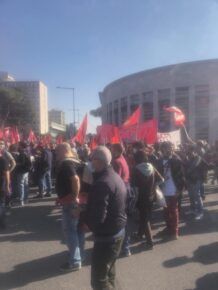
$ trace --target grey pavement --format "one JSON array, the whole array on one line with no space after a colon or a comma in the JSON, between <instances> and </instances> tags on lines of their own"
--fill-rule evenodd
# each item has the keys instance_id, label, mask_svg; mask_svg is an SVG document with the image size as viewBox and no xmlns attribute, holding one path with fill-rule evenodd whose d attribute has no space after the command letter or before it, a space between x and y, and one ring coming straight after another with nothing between
<instances>
[{"instance_id":1,"label":"grey pavement","mask_svg":"<svg viewBox=\"0 0 218 290\"><path fill-rule=\"evenodd\" d=\"M217 187L207 186L208 193L205 203L205 215L203 220L196 222L191 217L184 214L188 209L188 201L186 196L183 205L180 227L180 237L178 241L164 242L157 238L154 251L144 251L144 244L132 244L133 255L128 258L120 258L117 263L117 290L218 290L218 191ZM20 289L31 290L41 289L54 290L90 290L90 259L92 244L90 234L87 235L86 251L87 255L86 265L78 272L64 274L59 271L59 266L66 261L67 252L62 237L60 218L60 209L54 206L54 198L47 198L40 201L31 199L29 204L24 207L14 207L8 217L8 226L6 230L0 232L0 290ZM161 211L155 209L153 224L154 235L164 227Z\"/></svg>"}]
</instances>

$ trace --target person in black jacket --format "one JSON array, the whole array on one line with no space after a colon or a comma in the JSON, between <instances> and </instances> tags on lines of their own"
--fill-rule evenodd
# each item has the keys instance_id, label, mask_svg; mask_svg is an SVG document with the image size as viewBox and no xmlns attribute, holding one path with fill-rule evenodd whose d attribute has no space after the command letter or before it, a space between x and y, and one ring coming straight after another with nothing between
<instances>
[{"instance_id":1,"label":"person in black jacket","mask_svg":"<svg viewBox=\"0 0 218 290\"><path fill-rule=\"evenodd\" d=\"M198 154L196 149L197 149L194 145L190 145L187 149L187 158L185 166L186 177L187 181L187 187L190 200L190 206L191 208L190 213L195 215L195 220L199 220L203 218L203 203L201 193L201 187L204 182L207 172L209 168L209 164Z\"/></svg>"},{"instance_id":2,"label":"person in black jacket","mask_svg":"<svg viewBox=\"0 0 218 290\"><path fill-rule=\"evenodd\" d=\"M163 142L161 145L161 150L163 157L159 160L157 168L159 172L164 178L164 182L161 187L164 194L166 200L167 206L164 210L164 214L167 228L166 227L166 232L169 236L170 239L178 239L178 225L179 221L178 202L181 195L185 187L185 178L183 164L180 158L174 152L173 144L170 142Z\"/></svg>"},{"instance_id":3,"label":"person in black jacket","mask_svg":"<svg viewBox=\"0 0 218 290\"><path fill-rule=\"evenodd\" d=\"M20 201L20 205L23 206L28 201L29 187L29 173L31 169L31 165L32 166L29 154L27 152L27 144L24 142L20 142L18 147L19 155L17 161L16 172L17 176L18 188L18 192Z\"/></svg>"},{"instance_id":4,"label":"person in black jacket","mask_svg":"<svg viewBox=\"0 0 218 290\"><path fill-rule=\"evenodd\" d=\"M37 152L37 154L35 164L35 173L39 189L39 194L34 197L37 198L49 197L51 196L52 184L51 179L52 159L52 154L50 149L48 148L44 149L43 147L39 146ZM43 192L46 190L46 193Z\"/></svg>"},{"instance_id":5,"label":"person in black jacket","mask_svg":"<svg viewBox=\"0 0 218 290\"><path fill-rule=\"evenodd\" d=\"M127 196L126 187L122 179L113 169L110 165L112 157L110 150L103 146L99 146L94 151L91 158L94 171L94 181L88 198L86 220L88 226L94 235L94 247L92 255L91 272L91 284L93 289L100 290L115 289L115 263L118 256L119 256L125 232L126 220L126 200Z\"/></svg>"},{"instance_id":6,"label":"person in black jacket","mask_svg":"<svg viewBox=\"0 0 218 290\"><path fill-rule=\"evenodd\" d=\"M137 207L139 211L139 220L138 237L141 241L144 234L145 235L147 244L146 245L146 249L153 249L153 243L151 230L150 219L151 221L152 208L155 197L155 170L152 164L148 162L148 157L143 150L139 150L134 156L136 165L133 170L132 177L132 184L138 188L138 196Z\"/></svg>"}]
</instances>

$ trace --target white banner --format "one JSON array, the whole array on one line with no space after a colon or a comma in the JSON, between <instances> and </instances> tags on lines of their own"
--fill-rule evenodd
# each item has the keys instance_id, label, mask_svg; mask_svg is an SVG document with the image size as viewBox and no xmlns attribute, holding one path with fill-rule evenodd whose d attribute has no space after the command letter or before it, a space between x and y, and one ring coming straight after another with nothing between
<instances>
[{"instance_id":1,"label":"white banner","mask_svg":"<svg viewBox=\"0 0 218 290\"><path fill-rule=\"evenodd\" d=\"M164 142L169 141L174 144L175 147L177 148L181 143L181 135L180 130L178 130L174 131L165 133L159 133L158 131L157 136L158 142Z\"/></svg>"}]
</instances>

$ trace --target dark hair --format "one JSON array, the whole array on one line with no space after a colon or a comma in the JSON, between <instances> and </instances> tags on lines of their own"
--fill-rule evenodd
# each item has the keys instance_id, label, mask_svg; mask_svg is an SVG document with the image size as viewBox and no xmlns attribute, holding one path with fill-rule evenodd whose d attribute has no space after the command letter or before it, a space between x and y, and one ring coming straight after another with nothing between
<instances>
[{"instance_id":1,"label":"dark hair","mask_svg":"<svg viewBox=\"0 0 218 290\"><path fill-rule=\"evenodd\" d=\"M27 143L22 141L20 141L19 144L19 148L26 149L27 147Z\"/></svg>"},{"instance_id":2,"label":"dark hair","mask_svg":"<svg viewBox=\"0 0 218 290\"><path fill-rule=\"evenodd\" d=\"M144 150L146 148L146 144L141 141L137 141L133 143L133 148L136 148L138 150Z\"/></svg>"},{"instance_id":3,"label":"dark hair","mask_svg":"<svg viewBox=\"0 0 218 290\"><path fill-rule=\"evenodd\" d=\"M10 153L11 152L19 150L18 149L18 145L16 144L11 144L9 148Z\"/></svg>"},{"instance_id":4,"label":"dark hair","mask_svg":"<svg viewBox=\"0 0 218 290\"><path fill-rule=\"evenodd\" d=\"M146 151L141 150L137 151L134 155L134 159L137 164L141 163L146 162L148 161L147 154L144 152Z\"/></svg>"},{"instance_id":5,"label":"dark hair","mask_svg":"<svg viewBox=\"0 0 218 290\"><path fill-rule=\"evenodd\" d=\"M173 149L174 146L173 145L170 141L164 141L166 142L162 142L160 146L161 150L166 149Z\"/></svg>"},{"instance_id":6,"label":"dark hair","mask_svg":"<svg viewBox=\"0 0 218 290\"><path fill-rule=\"evenodd\" d=\"M124 149L122 145L119 143L114 144L112 145L112 149L116 151L120 154L123 154Z\"/></svg>"}]
</instances>

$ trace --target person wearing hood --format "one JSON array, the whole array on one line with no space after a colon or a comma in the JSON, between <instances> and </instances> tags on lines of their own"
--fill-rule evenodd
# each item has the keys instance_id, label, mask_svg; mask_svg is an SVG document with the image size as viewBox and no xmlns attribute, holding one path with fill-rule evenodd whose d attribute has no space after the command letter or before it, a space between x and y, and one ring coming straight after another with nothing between
<instances>
[{"instance_id":1,"label":"person wearing hood","mask_svg":"<svg viewBox=\"0 0 218 290\"><path fill-rule=\"evenodd\" d=\"M104 146L99 146L92 153L91 158L92 166L94 170L93 177L93 183L88 197L86 217L86 222L89 228L94 233L94 246L92 254L91 271L91 285L94 290L103 290L116 289L115 284L115 266L116 260L119 256L125 233L126 219L126 200L127 196L126 187L122 179L113 169L111 165L112 156L110 150Z\"/></svg>"},{"instance_id":2,"label":"person wearing hood","mask_svg":"<svg viewBox=\"0 0 218 290\"><path fill-rule=\"evenodd\" d=\"M150 221L151 219L152 207L155 195L154 187L155 185L155 172L154 168L152 164L148 162L148 158L144 150L139 150L134 156L136 165L133 171L132 180L132 184L138 188L138 198L137 205L139 212L139 221L138 236L141 240L145 234L147 244L147 249L153 249L153 243L151 229Z\"/></svg>"}]
</instances>

